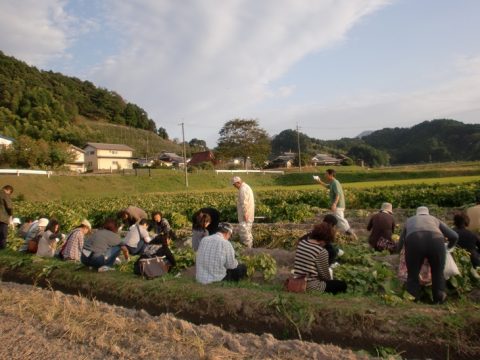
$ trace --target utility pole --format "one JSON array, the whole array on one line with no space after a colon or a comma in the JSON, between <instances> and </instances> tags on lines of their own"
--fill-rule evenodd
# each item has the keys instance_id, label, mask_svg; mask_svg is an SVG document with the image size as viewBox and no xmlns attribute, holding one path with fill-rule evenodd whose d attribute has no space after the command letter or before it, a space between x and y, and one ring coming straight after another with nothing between
<instances>
[{"instance_id":1,"label":"utility pole","mask_svg":"<svg viewBox=\"0 0 480 360\"><path fill-rule=\"evenodd\" d=\"M300 173L302 171L301 162L301 157L300 140L300 136L298 122L296 127L297 135L298 153L299 169Z\"/></svg>"},{"instance_id":2,"label":"utility pole","mask_svg":"<svg viewBox=\"0 0 480 360\"><path fill-rule=\"evenodd\" d=\"M183 122L180 124L182 128L183 152L184 167L185 175L185 187L188 188L188 176L187 169L186 152L186 148L184 130L184 124Z\"/></svg>"}]
</instances>

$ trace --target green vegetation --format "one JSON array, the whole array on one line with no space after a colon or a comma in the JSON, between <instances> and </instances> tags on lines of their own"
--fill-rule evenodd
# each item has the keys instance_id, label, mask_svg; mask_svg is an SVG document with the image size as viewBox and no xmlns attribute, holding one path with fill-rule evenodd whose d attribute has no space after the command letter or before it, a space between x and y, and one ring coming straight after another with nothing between
<instances>
[{"instance_id":1,"label":"green vegetation","mask_svg":"<svg viewBox=\"0 0 480 360\"><path fill-rule=\"evenodd\" d=\"M193 213L200 208L206 206L217 208L225 221L236 222L236 193L232 190L220 192L159 193L144 195L128 195L116 197L105 197L98 199L91 198L72 201L60 201L56 200L44 201L40 204L36 202L18 201L15 206L17 215L23 217L36 217L44 216L57 218L67 230L78 224L83 218L87 218L97 226L103 222L105 218L115 216L118 210L133 204L142 208L149 212L161 210L174 227L179 228L186 226ZM379 208L380 204L385 201L393 203L396 207L410 209L423 205L433 207L461 207L474 202L476 192L480 186L480 182L472 182L461 185L454 184L408 185L384 187L352 188L345 191L349 209ZM328 208L328 200L325 191L320 191L316 188L309 190L283 190L280 194L278 188L271 190L256 190L256 198L257 216L265 216L269 222L277 222L281 221L299 223L303 222L319 213L322 208ZM259 236L259 242L264 237Z\"/></svg>"}]
</instances>

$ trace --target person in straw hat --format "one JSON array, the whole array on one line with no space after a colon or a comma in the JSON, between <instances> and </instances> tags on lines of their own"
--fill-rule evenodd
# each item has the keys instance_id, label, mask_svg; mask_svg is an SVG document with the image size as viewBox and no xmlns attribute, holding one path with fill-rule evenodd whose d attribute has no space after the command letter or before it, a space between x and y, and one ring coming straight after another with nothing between
<instances>
[{"instance_id":1,"label":"person in straw hat","mask_svg":"<svg viewBox=\"0 0 480 360\"><path fill-rule=\"evenodd\" d=\"M67 237L65 243L59 253L59 257L63 259L63 260L80 261L81 253L84 243L84 239L87 234L91 232L92 228L90 223L87 219L83 219L79 226L74 229Z\"/></svg>"}]
</instances>

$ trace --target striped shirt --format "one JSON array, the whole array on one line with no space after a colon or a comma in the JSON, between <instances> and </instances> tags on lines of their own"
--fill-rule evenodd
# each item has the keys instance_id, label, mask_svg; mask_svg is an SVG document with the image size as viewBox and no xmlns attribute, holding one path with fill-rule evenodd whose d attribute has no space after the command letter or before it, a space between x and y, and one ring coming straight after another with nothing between
<instances>
[{"instance_id":1,"label":"striped shirt","mask_svg":"<svg viewBox=\"0 0 480 360\"><path fill-rule=\"evenodd\" d=\"M326 287L326 280L331 280L330 271L329 273L328 251L326 250L320 245L308 239L304 240L301 240L296 251L294 263L294 275L299 276L306 275L307 281L307 290L311 290L324 291Z\"/></svg>"}]
</instances>

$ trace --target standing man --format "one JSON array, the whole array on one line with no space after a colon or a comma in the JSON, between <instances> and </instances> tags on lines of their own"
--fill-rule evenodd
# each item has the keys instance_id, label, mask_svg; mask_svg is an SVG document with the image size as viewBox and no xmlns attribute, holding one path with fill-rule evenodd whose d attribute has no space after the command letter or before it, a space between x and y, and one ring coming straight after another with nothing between
<instances>
[{"instance_id":1,"label":"standing man","mask_svg":"<svg viewBox=\"0 0 480 360\"><path fill-rule=\"evenodd\" d=\"M470 219L470 223L468 224L467 229L473 232L480 232L480 190L476 195L476 205L471 207L466 210L466 213L469 219Z\"/></svg>"},{"instance_id":2,"label":"standing man","mask_svg":"<svg viewBox=\"0 0 480 360\"><path fill-rule=\"evenodd\" d=\"M340 183L336 178L336 171L333 169L327 169L325 173L326 183L321 180L318 176L314 178L317 182L329 189L330 204L330 208L333 213L337 218L338 221L337 226L339 229L343 231L353 239L351 240L357 240L357 236L353 231L344 216L345 204L345 200L344 196L343 189Z\"/></svg>"},{"instance_id":3,"label":"standing man","mask_svg":"<svg viewBox=\"0 0 480 360\"><path fill-rule=\"evenodd\" d=\"M243 244L249 248L253 246L252 228L254 220L254 213L255 209L254 198L253 192L249 185L242 181L240 177L236 176L232 178L232 182L233 186L239 190L237 201L237 211L239 226L239 231L240 239Z\"/></svg>"},{"instance_id":4,"label":"standing man","mask_svg":"<svg viewBox=\"0 0 480 360\"><path fill-rule=\"evenodd\" d=\"M228 223L219 223L217 233L203 238L200 243L196 257L196 280L203 284L208 284L213 282L226 281L238 281L246 276L247 272L247 267L243 264L239 264L235 257L235 252L229 240L232 234L233 230L232 226Z\"/></svg>"},{"instance_id":5,"label":"standing man","mask_svg":"<svg viewBox=\"0 0 480 360\"><path fill-rule=\"evenodd\" d=\"M0 192L0 249L4 249L7 244L8 232L8 228L10 221L10 219L13 213L13 207L12 202L10 197L13 192L13 187L10 185L5 185Z\"/></svg>"}]
</instances>

